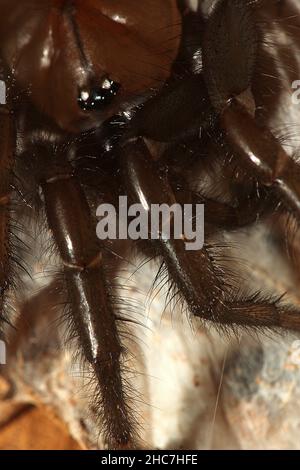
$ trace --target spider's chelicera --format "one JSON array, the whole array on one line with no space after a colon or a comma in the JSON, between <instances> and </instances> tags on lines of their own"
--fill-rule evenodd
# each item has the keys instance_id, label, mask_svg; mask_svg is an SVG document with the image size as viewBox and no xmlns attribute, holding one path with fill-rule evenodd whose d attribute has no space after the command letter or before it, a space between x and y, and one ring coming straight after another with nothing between
<instances>
[{"instance_id":1,"label":"spider's chelicera","mask_svg":"<svg viewBox=\"0 0 300 470\"><path fill-rule=\"evenodd\" d=\"M298 309L258 293L246 296L236 291L232 271L223 266L211 240L223 230L232 230L249 225L281 203L284 212L300 216L300 175L298 163L289 156L258 114L262 107L262 95L259 91L259 57L264 54L260 23L257 18L262 3L242 0L218 0L207 18L199 7L189 11L186 0L69 1L35 0L1 0L0 48L1 78L7 85L7 103L0 105L0 259L1 321L8 321L7 300L13 287L14 262L22 255L15 245L16 236L15 213L19 221L25 213L43 208L54 244L61 261L60 272L64 280L60 295L66 295L72 338L78 337L78 347L93 372L98 392L92 408L99 413L101 428L109 446L115 448L136 447L139 441L131 390L127 388L123 375L125 363L121 332L130 321L122 299L117 299L114 280L120 261L126 264L132 244L148 259L156 258L163 265L173 287L194 316L223 327L236 326L300 329L300 313ZM187 250L185 236L165 237L162 224L157 224L156 236L120 245L97 239L96 231L96 208L101 204L109 204L117 209L119 196L126 196L130 204L141 204L146 211L154 205L178 206L204 204L206 241L200 250ZM209 194L204 183L218 181L220 191ZM49 290L41 294L43 300Z\"/></svg>"}]
</instances>

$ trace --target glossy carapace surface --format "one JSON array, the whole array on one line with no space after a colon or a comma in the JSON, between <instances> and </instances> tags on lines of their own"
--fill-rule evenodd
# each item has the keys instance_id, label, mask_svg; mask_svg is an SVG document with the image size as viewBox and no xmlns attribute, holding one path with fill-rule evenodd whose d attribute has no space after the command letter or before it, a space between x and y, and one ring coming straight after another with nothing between
<instances>
[{"instance_id":1,"label":"glossy carapace surface","mask_svg":"<svg viewBox=\"0 0 300 470\"><path fill-rule=\"evenodd\" d=\"M170 74L170 69L178 50L181 30L180 15L174 0L50 0L0 0L1 15L6 19L0 26L0 54L9 70L13 71L14 76L21 90L30 88L31 97L38 110L48 115L64 129L76 131L93 126L97 120L102 120L112 115L124 101L137 99L148 89L161 86ZM118 92L112 106L106 106L94 113L81 109L78 105L79 93L87 93L102 86L108 78L118 85Z\"/></svg>"}]
</instances>

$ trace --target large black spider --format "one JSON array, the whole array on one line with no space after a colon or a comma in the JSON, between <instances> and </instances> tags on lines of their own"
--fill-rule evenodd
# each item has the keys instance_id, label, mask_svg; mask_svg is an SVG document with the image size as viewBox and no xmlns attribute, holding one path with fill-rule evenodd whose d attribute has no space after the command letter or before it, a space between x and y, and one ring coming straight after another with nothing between
<instances>
[{"instance_id":1,"label":"large black spider","mask_svg":"<svg viewBox=\"0 0 300 470\"><path fill-rule=\"evenodd\" d=\"M299 165L286 152L270 130L261 124L258 66L263 40L256 15L261 3L242 0L218 0L207 19L200 8L188 9L185 0L117 0L72 0L0 0L1 12L5 19L0 26L0 54L3 78L7 87L7 103L0 108L1 215L0 256L2 269L0 275L3 322L10 319L5 309L11 284L13 265L18 255L12 241L14 231L11 212L18 193L31 194L36 209L43 204L56 249L60 255L65 288L68 294L69 318L85 357L93 369L99 392L98 408L108 445L117 449L137 446L136 424L124 386L121 367L123 352L118 325L126 323L122 300L116 300L113 279L119 258L124 259L129 243L114 248L110 242L100 242L96 235L95 207L102 201L116 203L119 194L127 194L131 202L156 203L205 203L206 237L223 229L233 229L249 224L281 202L285 210L299 219L300 211ZM212 248L208 243L199 251L186 251L184 239L166 239L161 236L158 240L138 241L136 246L149 258L158 258L163 262L173 285L187 304L191 314L221 326L277 327L296 330L300 328L300 312L276 299L267 300L259 293L248 297L237 292L232 275L219 265ZM192 189L188 175L192 172L194 181L201 179L209 164L220 161L224 180L230 188L230 198L225 202ZM271 9L282 8L282 2L274 2ZM203 157L202 170L195 164Z\"/></svg>"}]
</instances>

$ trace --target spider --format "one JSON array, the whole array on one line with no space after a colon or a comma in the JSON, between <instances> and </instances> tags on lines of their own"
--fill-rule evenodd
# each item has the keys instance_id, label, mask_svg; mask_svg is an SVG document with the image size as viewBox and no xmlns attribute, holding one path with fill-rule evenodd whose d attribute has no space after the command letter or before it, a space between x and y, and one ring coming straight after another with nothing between
<instances>
[{"instance_id":1,"label":"spider","mask_svg":"<svg viewBox=\"0 0 300 470\"><path fill-rule=\"evenodd\" d=\"M13 273L20 256L14 240L13 206L19 194L29 194L35 210L44 211L55 248L61 259L62 288L68 295L68 315L73 334L78 338L78 347L93 370L99 393L97 405L105 438L110 448L133 448L138 445L137 424L130 405L131 401L123 376L124 349L122 345L121 328L128 320L115 291L114 279L119 259L126 259L129 242L117 245L97 239L95 209L101 201L116 203L118 195L126 194L132 203L164 204L205 203L205 228L208 237L224 229L231 230L250 224L271 211L280 203L283 211L300 219L299 166L265 125L259 113L261 97L257 80L263 41L257 17L261 3L242 0L217 0L207 17L199 5L189 9L186 0L100 0L1 0L0 51L2 78L6 84L7 100L0 110L1 206L1 318L3 324L10 320L7 307L10 290L14 286ZM266 299L260 292L249 296L239 293L232 274L220 265L213 247L207 242L200 251L186 251L184 240L160 237L156 240L139 240L134 244L146 257L161 260L173 286L187 305L191 315L223 327L236 326L300 330L300 312L276 299ZM221 166L223 175L222 192L229 186L229 196L223 200L209 196L204 187L195 189L191 183L190 173L195 183L211 173L215 164ZM283 2L274 2L273 8L281 8Z\"/></svg>"}]
</instances>

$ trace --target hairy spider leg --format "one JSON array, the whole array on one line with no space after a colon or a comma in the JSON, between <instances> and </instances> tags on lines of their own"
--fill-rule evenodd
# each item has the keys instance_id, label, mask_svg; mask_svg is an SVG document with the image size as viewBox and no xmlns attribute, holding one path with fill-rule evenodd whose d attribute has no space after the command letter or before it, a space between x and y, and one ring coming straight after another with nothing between
<instances>
[{"instance_id":1,"label":"hairy spider leg","mask_svg":"<svg viewBox=\"0 0 300 470\"><path fill-rule=\"evenodd\" d=\"M5 312L5 303L7 292L9 288L9 279L11 271L11 258L10 247L11 243L10 230L10 201L12 169L14 161L14 147L15 137L13 115L8 103L8 96L5 103L0 104L0 172L1 176L0 181L0 267L0 317L1 323L7 320Z\"/></svg>"},{"instance_id":2,"label":"hairy spider leg","mask_svg":"<svg viewBox=\"0 0 300 470\"><path fill-rule=\"evenodd\" d=\"M246 298L239 299L233 291L230 276L224 268L219 267L214 257L213 248L206 246L197 251L186 251L184 232L181 239L164 239L161 232L158 240L151 240L152 252L164 262L167 268L170 280L182 294L192 314L220 325L237 325L257 327L276 327L300 331L300 310L282 305L276 300L266 300L259 294ZM136 141L125 144L121 151L121 160L128 193L133 203L139 203L150 208L152 204L164 203L170 206L176 202L176 198L167 178L162 178L157 161L153 162L143 139L137 139Z\"/></svg>"},{"instance_id":3,"label":"hairy spider leg","mask_svg":"<svg viewBox=\"0 0 300 470\"><path fill-rule=\"evenodd\" d=\"M255 68L260 40L252 5L242 0L221 0L207 23L203 39L203 75L212 104L219 114L221 127L225 130L225 138L236 157L236 161L242 168L246 168L251 176L255 176L261 185L274 188L285 204L295 215L299 220L300 216L300 173L299 166L285 151L269 129L260 126L245 105L239 102L237 97L251 87L251 82Z\"/></svg>"},{"instance_id":4,"label":"hairy spider leg","mask_svg":"<svg viewBox=\"0 0 300 470\"><path fill-rule=\"evenodd\" d=\"M96 231L85 194L64 154L60 153L55 158L50 149L45 149L45 160L44 173L40 181L40 185L44 194L46 213L50 229L62 260L69 299L70 311L74 324L74 331L79 337L79 343L84 351L85 357L93 368L98 384L100 392L99 402L102 421L104 427L105 437L110 447L115 448L130 448L135 446L135 433L136 425L130 411L122 379L121 362L122 348L116 324L116 315L104 272L103 251L97 238Z\"/></svg>"}]
</instances>

